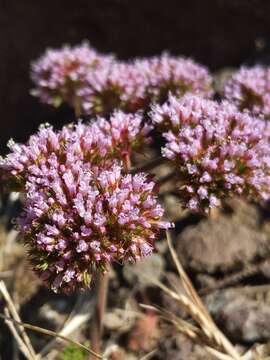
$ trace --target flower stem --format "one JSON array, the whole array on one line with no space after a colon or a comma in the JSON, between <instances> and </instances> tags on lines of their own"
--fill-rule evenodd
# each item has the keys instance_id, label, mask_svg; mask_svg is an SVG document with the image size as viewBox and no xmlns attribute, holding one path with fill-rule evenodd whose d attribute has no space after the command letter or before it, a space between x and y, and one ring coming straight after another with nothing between
<instances>
[{"instance_id":1,"label":"flower stem","mask_svg":"<svg viewBox=\"0 0 270 360\"><path fill-rule=\"evenodd\" d=\"M81 106L80 99L78 98L76 98L74 102L74 110L76 118L79 118L80 117L82 112L81 110Z\"/></svg>"},{"instance_id":2,"label":"flower stem","mask_svg":"<svg viewBox=\"0 0 270 360\"><path fill-rule=\"evenodd\" d=\"M140 166L135 168L132 168L130 172L133 174L135 174L139 172L143 172L151 170L156 167L157 167L166 161L166 159L161 157L157 157L157 158L152 159L147 162L146 162Z\"/></svg>"},{"instance_id":3,"label":"flower stem","mask_svg":"<svg viewBox=\"0 0 270 360\"><path fill-rule=\"evenodd\" d=\"M103 275L101 274L98 275L96 287L96 303L95 307L94 316L91 329L91 347L94 352L101 353L102 342L103 328L103 322L104 314L106 309L107 297L109 278L109 271ZM90 355L90 360L94 360L96 358L92 356L94 355Z\"/></svg>"},{"instance_id":4,"label":"flower stem","mask_svg":"<svg viewBox=\"0 0 270 360\"><path fill-rule=\"evenodd\" d=\"M156 184L160 186L161 186L175 178L177 174L175 171L172 172L156 180Z\"/></svg>"},{"instance_id":5,"label":"flower stem","mask_svg":"<svg viewBox=\"0 0 270 360\"><path fill-rule=\"evenodd\" d=\"M124 170L128 173L130 171L131 165L130 153L128 153L124 155L124 160L123 164L124 166Z\"/></svg>"}]
</instances>

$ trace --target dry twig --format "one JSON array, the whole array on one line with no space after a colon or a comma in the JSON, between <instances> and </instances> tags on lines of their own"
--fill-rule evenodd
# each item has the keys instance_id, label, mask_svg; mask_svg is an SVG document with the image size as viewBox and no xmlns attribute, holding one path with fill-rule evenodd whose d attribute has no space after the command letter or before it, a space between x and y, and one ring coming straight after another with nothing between
<instances>
[{"instance_id":1,"label":"dry twig","mask_svg":"<svg viewBox=\"0 0 270 360\"><path fill-rule=\"evenodd\" d=\"M7 305L8 310L14 320L18 322L21 322L21 320L15 306L3 281L0 281L0 292L2 295ZM36 354L29 338L23 326L18 326L18 332L20 333L22 341L23 341L30 355L30 359L36 359Z\"/></svg>"},{"instance_id":2,"label":"dry twig","mask_svg":"<svg viewBox=\"0 0 270 360\"><path fill-rule=\"evenodd\" d=\"M241 360L241 356L230 342L225 336L217 327L201 300L188 277L180 262L172 245L170 233L167 230L167 236L168 246L172 257L175 264L182 284L186 294L179 293L169 288L159 281L155 281L154 283L178 303L192 318L195 322L195 326L186 321L163 309L153 308L160 313L160 317L168 321L180 332L187 336L193 341L203 346L210 353L221 360Z\"/></svg>"},{"instance_id":3,"label":"dry twig","mask_svg":"<svg viewBox=\"0 0 270 360\"><path fill-rule=\"evenodd\" d=\"M2 314L0 314L0 318L1 318L7 321L10 321L29 330L44 334L45 335L56 337L79 347L85 350L90 354L94 356L98 359L102 359L104 358L100 355L96 353L84 345L76 341L50 330L44 329L40 327L32 325L27 323L23 323L15 320Z\"/></svg>"}]
</instances>

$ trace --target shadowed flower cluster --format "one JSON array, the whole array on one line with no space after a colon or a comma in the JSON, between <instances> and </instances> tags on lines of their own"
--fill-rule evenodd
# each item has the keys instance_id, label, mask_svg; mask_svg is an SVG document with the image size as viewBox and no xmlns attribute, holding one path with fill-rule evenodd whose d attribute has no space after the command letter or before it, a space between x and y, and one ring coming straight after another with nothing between
<instances>
[{"instance_id":1,"label":"shadowed flower cluster","mask_svg":"<svg viewBox=\"0 0 270 360\"><path fill-rule=\"evenodd\" d=\"M224 95L227 100L233 103L241 110L245 110L249 111L253 115L262 117L266 119L270 119L270 68L261 66L257 66L252 68L246 68L244 67L234 74L230 80L225 84L224 91Z\"/></svg>"},{"instance_id":2,"label":"shadowed flower cluster","mask_svg":"<svg viewBox=\"0 0 270 360\"><path fill-rule=\"evenodd\" d=\"M87 80L87 86L82 88L79 95L82 99L83 108L86 113L103 113L108 114L115 108L119 108L130 113L141 109L145 110L153 102L163 103L168 97L169 92L181 96L187 92L199 93L207 97L212 96L212 79L206 68L188 59L174 57L166 54L160 56L147 59L138 59L131 63L115 62L106 67L101 68L89 73Z\"/></svg>"},{"instance_id":3,"label":"shadowed flower cluster","mask_svg":"<svg viewBox=\"0 0 270 360\"><path fill-rule=\"evenodd\" d=\"M74 163L89 167L93 171L93 166L108 166L116 160L124 161L124 165L127 167L132 151L137 150L150 141L148 136L153 126L146 123L142 124L142 117L138 114L125 114L118 110L107 120L100 118L93 122L86 124L79 123L65 126L59 131L54 131L51 126L42 125L37 134L32 135L26 145L22 144L18 144L11 140L8 145L11 151L6 158L0 160L0 172L2 177L12 190L21 190L24 186L27 180L36 177L42 181L43 175L48 169L59 165L63 168L67 167Z\"/></svg>"},{"instance_id":4,"label":"shadowed flower cluster","mask_svg":"<svg viewBox=\"0 0 270 360\"><path fill-rule=\"evenodd\" d=\"M181 57L175 57L167 53L165 53L160 56L153 57L148 59L139 59L135 61L135 66L141 74L143 74L145 81L145 98L150 100L152 102L162 103L168 99L168 94L171 93L176 96L180 97L189 92L199 94L204 97L210 97L213 95L212 78L207 69L203 66L197 63L192 60Z\"/></svg>"},{"instance_id":5,"label":"shadowed flower cluster","mask_svg":"<svg viewBox=\"0 0 270 360\"><path fill-rule=\"evenodd\" d=\"M210 100L206 100L194 95L187 95L179 100L171 96L167 104L153 108L152 117L154 122L172 124L172 129L164 134L167 143L163 149L163 155L174 162L182 179L181 193L184 205L193 211L208 212L210 208L218 206L221 200L229 196L238 195L250 196L252 199L263 200L269 199L270 193L270 149L269 144L270 124L262 120L250 117L248 114L237 112L233 106L225 102L220 104Z\"/></svg>"},{"instance_id":6,"label":"shadowed flower cluster","mask_svg":"<svg viewBox=\"0 0 270 360\"><path fill-rule=\"evenodd\" d=\"M40 98L42 102L47 103L51 105L58 106L63 102L69 103L73 107L77 109L80 105L80 100L78 97L78 91L86 85L86 78L91 71L108 66L114 59L112 56L99 54L86 42L81 45L73 46L75 47L65 46L60 49L49 49L36 61L32 63L31 70L31 77L36 87L32 92L32 94Z\"/></svg>"},{"instance_id":7,"label":"shadowed flower cluster","mask_svg":"<svg viewBox=\"0 0 270 360\"><path fill-rule=\"evenodd\" d=\"M152 102L162 103L167 100L169 92L176 95L181 96L188 92L198 93L206 97L212 96L212 78L207 69L191 60L180 57L175 57L165 53L161 55L147 59L136 59L130 62L119 61L111 56L101 55L86 43L79 46L71 47L67 46L58 50L48 50L42 57L32 64L32 79L35 85L33 94L39 97L42 102L57 106L64 102L70 104L75 110L77 115L81 113L108 116L116 109L120 109L126 112L135 112L139 110L147 110Z\"/></svg>"},{"instance_id":8,"label":"shadowed flower cluster","mask_svg":"<svg viewBox=\"0 0 270 360\"><path fill-rule=\"evenodd\" d=\"M59 171L51 171L43 180L42 189L36 179L27 183L27 197L23 214L18 221L18 225L28 247L31 260L35 270L46 283L56 292L60 291L69 292L79 288L84 288L90 286L92 275L97 272L106 272L108 265L112 262L136 261L152 253L156 236L160 229L167 229L171 224L160 220L164 211L157 202L154 193L154 183L148 180L144 174L128 175L121 175L121 166L115 165L109 170L102 170L96 175L90 171L79 166L70 164L63 172L59 165Z\"/></svg>"},{"instance_id":9,"label":"shadowed flower cluster","mask_svg":"<svg viewBox=\"0 0 270 360\"><path fill-rule=\"evenodd\" d=\"M145 79L142 73L131 63L118 62L116 61L107 66L88 73L86 80L86 86L82 87L78 93L78 95L81 99L83 112L87 114L95 114L108 115L115 109L120 109L126 112L135 112L140 109L144 109L148 104L148 100L145 96Z\"/></svg>"}]
</instances>

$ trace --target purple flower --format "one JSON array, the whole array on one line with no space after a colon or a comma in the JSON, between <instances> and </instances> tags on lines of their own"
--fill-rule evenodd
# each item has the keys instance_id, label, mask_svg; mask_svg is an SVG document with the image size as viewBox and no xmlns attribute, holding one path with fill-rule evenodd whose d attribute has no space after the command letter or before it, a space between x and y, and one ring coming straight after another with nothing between
<instances>
[{"instance_id":1,"label":"purple flower","mask_svg":"<svg viewBox=\"0 0 270 360\"><path fill-rule=\"evenodd\" d=\"M18 227L25 240L34 269L39 275L56 292L60 291L69 292L79 288L84 288L90 286L92 276L97 272L105 272L111 262L137 261L146 256L150 255L154 247L154 241L161 229L168 228L173 224L161 220L164 211L158 203L154 191L154 183L148 180L145 174L129 175L122 175L121 168L115 164L108 170L101 170L97 175L83 167L78 169L75 165L69 164L68 171L64 174L60 171L55 173L53 183L49 174L41 188L35 181L28 181L26 185L26 199L23 213L18 221ZM66 200L65 204L60 203L54 183L58 184L57 189L62 189L62 195ZM65 174L69 173L68 187Z\"/></svg>"},{"instance_id":2,"label":"purple flower","mask_svg":"<svg viewBox=\"0 0 270 360\"><path fill-rule=\"evenodd\" d=\"M169 92L179 97L183 96L186 92L196 93L206 97L211 97L213 93L212 86L212 78L206 68L201 65L196 63L192 60L181 57L176 57L164 52L162 55L146 59L139 59L135 61L135 66L144 77L145 87L145 98L149 98L151 102L155 102L162 103L167 100Z\"/></svg>"},{"instance_id":3,"label":"purple flower","mask_svg":"<svg viewBox=\"0 0 270 360\"><path fill-rule=\"evenodd\" d=\"M80 107L81 103L78 94L81 88L85 87L86 82L86 78L93 70L106 67L115 59L111 56L101 55L86 42L73 47L69 46L65 46L59 49L48 49L39 59L32 63L31 70L31 76L36 88L32 92L32 94L40 98L42 102L55 106L59 106L62 102L66 102L75 108Z\"/></svg>"},{"instance_id":4,"label":"purple flower","mask_svg":"<svg viewBox=\"0 0 270 360\"><path fill-rule=\"evenodd\" d=\"M131 63L120 62L115 61L105 66L88 73L86 80L86 85L79 90L78 95L82 100L83 111L88 114L96 114L107 115L111 113L116 109L120 109L126 112L136 112L137 110L145 108L148 104L148 99L145 99L145 78L136 67Z\"/></svg>"},{"instance_id":5,"label":"purple flower","mask_svg":"<svg viewBox=\"0 0 270 360\"><path fill-rule=\"evenodd\" d=\"M249 112L253 115L262 117L266 119L270 119L270 67L256 66L252 68L248 68L244 67L234 74L230 80L224 85L224 95L227 100L235 104L240 110L244 110Z\"/></svg>"},{"instance_id":6,"label":"purple flower","mask_svg":"<svg viewBox=\"0 0 270 360\"><path fill-rule=\"evenodd\" d=\"M119 111L114 113L109 120L103 118L99 118L95 121L87 124L78 123L65 126L59 131L54 131L52 127L46 125L41 126L37 134L31 136L26 145L20 144L10 141L8 145L11 151L5 159L0 159L0 169L2 182L8 182L12 189L23 189L24 185L28 180L32 182L34 181L41 186L46 185L49 180L52 188L57 194L57 201L64 205L67 199L59 183L52 181L58 172L62 172L65 185L71 196L75 191L73 180L73 175L69 170L70 165L75 166L79 168L83 166L94 171L94 167L109 166L116 160L123 161L132 154L132 152L141 148L144 144L149 143L150 139L148 135L152 128L148 123L143 124L142 116L138 114L126 114ZM84 184L82 182L81 187L81 191L83 191ZM49 178L42 176L49 173Z\"/></svg>"},{"instance_id":7,"label":"purple flower","mask_svg":"<svg viewBox=\"0 0 270 360\"><path fill-rule=\"evenodd\" d=\"M224 102L220 104L210 100L206 100L195 95L186 95L179 100L171 96L168 102L161 106L155 106L151 114L152 120L160 123L165 122L170 130L164 134L166 144L162 151L164 156L173 161L181 175L182 182L181 187L181 192L184 205L194 211L208 212L209 208L219 205L224 198L235 195L244 195L259 200L269 199L270 195L270 124L263 120L251 117L246 113L241 113L228 103Z\"/></svg>"},{"instance_id":8,"label":"purple flower","mask_svg":"<svg viewBox=\"0 0 270 360\"><path fill-rule=\"evenodd\" d=\"M77 114L81 113L90 114L109 115L116 109L134 113L139 110L147 110L152 101L162 103L166 101L169 93L181 96L187 92L197 93L207 97L212 96L212 79L207 69L191 60L180 57L175 57L165 53L161 55L147 59L136 59L130 62L117 61L114 57L100 54L87 43L73 47L67 46L60 49L48 50L31 66L31 76L35 86L32 94L40 98L42 102L58 107L63 101L75 108Z\"/></svg>"},{"instance_id":9,"label":"purple flower","mask_svg":"<svg viewBox=\"0 0 270 360\"><path fill-rule=\"evenodd\" d=\"M125 111L132 112L142 109L147 109L151 102L163 102L167 99L169 92L181 96L187 92L199 93L207 97L211 96L213 92L211 87L212 79L207 70L202 66L197 64L191 60L178 57L174 57L167 54L147 59L137 59L131 63L117 62L113 62L106 67L99 68L95 71L89 72L87 79L87 85L80 90L79 95L83 100L83 108L86 113L107 114L117 108Z\"/></svg>"}]
</instances>

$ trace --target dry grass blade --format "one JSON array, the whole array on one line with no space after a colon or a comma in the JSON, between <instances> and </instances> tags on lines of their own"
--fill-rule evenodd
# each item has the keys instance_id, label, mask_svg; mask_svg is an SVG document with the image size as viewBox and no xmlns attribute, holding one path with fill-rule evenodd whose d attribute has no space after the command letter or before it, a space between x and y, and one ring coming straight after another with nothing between
<instances>
[{"instance_id":1,"label":"dry grass blade","mask_svg":"<svg viewBox=\"0 0 270 360\"><path fill-rule=\"evenodd\" d=\"M27 347L22 339L12 321L6 320L5 321L5 322L9 328L13 336L17 343L18 347L27 360L28 359L32 360L33 358ZM7 308L4 308L4 312L7 317L10 318L11 316Z\"/></svg>"},{"instance_id":2,"label":"dry grass blade","mask_svg":"<svg viewBox=\"0 0 270 360\"><path fill-rule=\"evenodd\" d=\"M94 307L94 299L90 297L89 292L87 291L80 294L74 307L71 313L66 320L62 327L58 332L58 334L66 337L70 336L73 332L83 325L92 315ZM58 340L57 338L53 338L38 354L42 357L46 357L47 355L55 345Z\"/></svg>"},{"instance_id":3,"label":"dry grass blade","mask_svg":"<svg viewBox=\"0 0 270 360\"><path fill-rule=\"evenodd\" d=\"M243 360L270 360L270 343L268 342L264 344L256 344L250 349L246 352L242 359Z\"/></svg>"},{"instance_id":4,"label":"dry grass blade","mask_svg":"<svg viewBox=\"0 0 270 360\"><path fill-rule=\"evenodd\" d=\"M30 330L50 336L57 337L63 340L79 347L85 350L90 354L94 356L98 359L103 359L103 357L82 344L76 341L50 330L44 329L40 327L25 323L20 322L13 319L2 314L0 314L0 318L1 318L7 321L10 321L18 325Z\"/></svg>"},{"instance_id":5,"label":"dry grass blade","mask_svg":"<svg viewBox=\"0 0 270 360\"><path fill-rule=\"evenodd\" d=\"M221 331L217 327L201 300L182 266L172 245L170 233L167 230L167 236L168 246L179 275L182 284L186 294L182 294L169 288L159 281L152 281L155 284L183 307L193 319L197 325L196 327L191 327L190 324L180 319L170 315L169 318L172 324L181 332L187 335L194 341L201 343L209 351L220 359L240 360L241 357L234 347ZM165 317L169 314L170 313L166 312Z\"/></svg>"},{"instance_id":6,"label":"dry grass blade","mask_svg":"<svg viewBox=\"0 0 270 360\"><path fill-rule=\"evenodd\" d=\"M159 317L159 318L164 320L172 325L178 331L187 337L194 342L204 347L206 351L220 360L231 360L235 359L231 356L223 353L222 349L218 350L214 347L218 347L216 345L210 337L206 336L200 328L192 324L187 321L180 318L175 315L167 310L157 306L151 306L143 304L140 304L140 306L148 310L155 311Z\"/></svg>"},{"instance_id":7,"label":"dry grass blade","mask_svg":"<svg viewBox=\"0 0 270 360\"><path fill-rule=\"evenodd\" d=\"M169 231L167 229L166 233L169 250L174 262L180 277L180 278L187 293L190 297L192 301L196 304L208 319L211 323L212 322L212 318L210 316L208 312L205 308L202 302L187 275L177 256L177 255L172 245L171 235Z\"/></svg>"},{"instance_id":8,"label":"dry grass blade","mask_svg":"<svg viewBox=\"0 0 270 360\"><path fill-rule=\"evenodd\" d=\"M154 356L157 352L159 350L155 349L145 355L141 358L139 359L142 360L148 360L152 358L152 356Z\"/></svg>"},{"instance_id":9,"label":"dry grass blade","mask_svg":"<svg viewBox=\"0 0 270 360\"><path fill-rule=\"evenodd\" d=\"M21 320L15 306L7 289L4 282L0 280L0 292L2 295L7 305L7 307L13 319L19 323ZM32 359L36 359L36 354L29 338L24 328L25 327L19 326L18 329L21 334L21 337L30 354Z\"/></svg>"}]
</instances>

